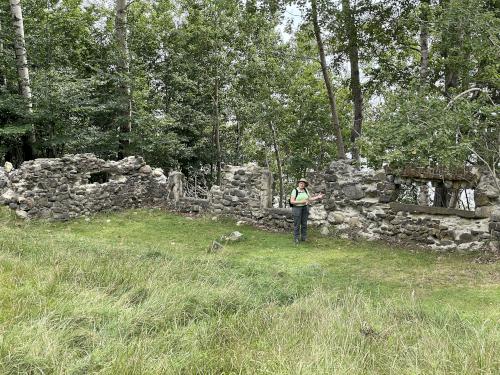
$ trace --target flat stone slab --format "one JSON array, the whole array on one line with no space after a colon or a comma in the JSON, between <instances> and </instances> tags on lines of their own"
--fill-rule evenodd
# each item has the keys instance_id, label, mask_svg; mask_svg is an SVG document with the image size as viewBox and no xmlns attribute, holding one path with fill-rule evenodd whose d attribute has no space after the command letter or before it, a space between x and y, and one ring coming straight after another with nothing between
<instances>
[{"instance_id":1,"label":"flat stone slab","mask_svg":"<svg viewBox=\"0 0 500 375\"><path fill-rule=\"evenodd\" d=\"M472 186L478 183L479 175L472 168L454 169L437 168L415 167L408 166L401 169L387 167L387 174L395 175L401 177L405 177L440 181L445 180L466 182Z\"/></svg>"},{"instance_id":2,"label":"flat stone slab","mask_svg":"<svg viewBox=\"0 0 500 375\"><path fill-rule=\"evenodd\" d=\"M442 207L435 207L414 205L410 204L406 204L395 202L391 202L389 205L392 210L397 211L403 211L413 213L421 213L437 215L453 215L465 218L473 218L471 219L480 218L486 218L488 217L477 216L474 211L470 211L453 209Z\"/></svg>"}]
</instances>

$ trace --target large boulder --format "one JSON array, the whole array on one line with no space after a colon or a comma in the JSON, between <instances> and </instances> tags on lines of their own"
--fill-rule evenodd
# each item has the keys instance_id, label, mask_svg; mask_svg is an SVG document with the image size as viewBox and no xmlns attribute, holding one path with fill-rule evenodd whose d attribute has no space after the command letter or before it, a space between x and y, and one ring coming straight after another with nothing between
<instances>
[{"instance_id":1,"label":"large boulder","mask_svg":"<svg viewBox=\"0 0 500 375\"><path fill-rule=\"evenodd\" d=\"M500 191L497 186L495 181L495 177L488 173L484 173L481 177L479 182L474 191L474 200L477 207L490 205L496 201L500 196Z\"/></svg>"},{"instance_id":2,"label":"large boulder","mask_svg":"<svg viewBox=\"0 0 500 375\"><path fill-rule=\"evenodd\" d=\"M4 169L5 173L9 173L14 169L12 163L8 162L6 162L3 169Z\"/></svg>"}]
</instances>

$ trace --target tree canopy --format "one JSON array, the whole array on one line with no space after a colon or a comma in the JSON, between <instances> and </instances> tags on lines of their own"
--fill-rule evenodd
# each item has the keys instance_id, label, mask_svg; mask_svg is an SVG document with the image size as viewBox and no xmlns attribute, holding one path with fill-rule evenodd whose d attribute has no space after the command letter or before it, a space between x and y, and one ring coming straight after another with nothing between
<instances>
[{"instance_id":1,"label":"tree canopy","mask_svg":"<svg viewBox=\"0 0 500 375\"><path fill-rule=\"evenodd\" d=\"M0 160L17 164L34 157L56 157L65 153L92 152L109 159L134 154L143 155L150 164L169 170L180 169L189 175L202 175L208 186L220 181L221 165L254 162L269 166L282 186L310 169L320 169L339 156L339 147L345 147L349 159L372 166L415 164L419 166L461 166L481 163L495 170L499 168L500 36L500 9L496 0L344 0L340 1L172 0L99 1L65 0L55 1L27 0L21 1L25 45L32 98L22 96L19 60L15 60L19 39L11 4L0 5ZM325 60L321 62L319 43Z\"/></svg>"}]
</instances>

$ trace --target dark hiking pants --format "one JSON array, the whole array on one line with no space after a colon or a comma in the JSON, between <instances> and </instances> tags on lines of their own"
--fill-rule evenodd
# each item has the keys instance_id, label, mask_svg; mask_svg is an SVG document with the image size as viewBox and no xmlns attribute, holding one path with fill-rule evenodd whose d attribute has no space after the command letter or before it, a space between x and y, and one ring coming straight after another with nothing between
<instances>
[{"instance_id":1,"label":"dark hiking pants","mask_svg":"<svg viewBox=\"0 0 500 375\"><path fill-rule=\"evenodd\" d=\"M294 240L299 242L299 238L304 242L307 238L307 223L309 211L309 206L301 206L299 207L295 206L291 209L293 210L294 226Z\"/></svg>"}]
</instances>

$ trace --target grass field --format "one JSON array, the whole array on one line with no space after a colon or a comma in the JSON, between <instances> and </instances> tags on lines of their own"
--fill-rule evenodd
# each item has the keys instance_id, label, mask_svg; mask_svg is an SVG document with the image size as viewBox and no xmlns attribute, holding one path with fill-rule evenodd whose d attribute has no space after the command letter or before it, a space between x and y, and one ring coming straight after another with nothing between
<instances>
[{"instance_id":1,"label":"grass field","mask_svg":"<svg viewBox=\"0 0 500 375\"><path fill-rule=\"evenodd\" d=\"M209 218L188 218L157 210L143 210L105 215L63 223L21 222L4 209L0 211L0 374L500 374L500 264L475 262L477 255L441 254L321 237L312 233L311 242L299 247L293 247L291 235L270 233L246 226L238 227L231 221L213 221ZM229 244L218 253L206 253L210 241L235 230L244 233L243 241Z\"/></svg>"}]
</instances>

